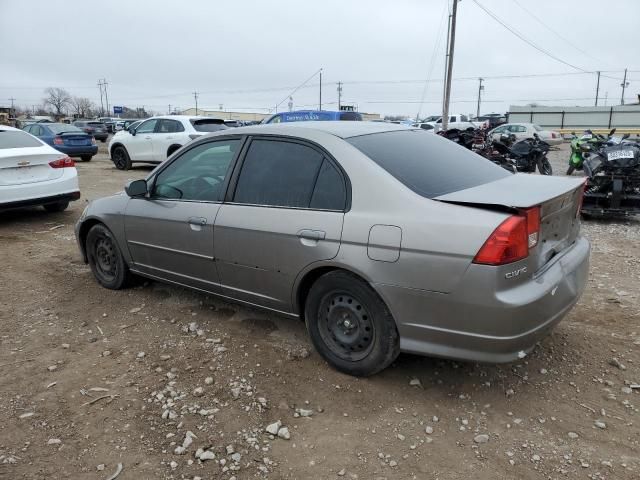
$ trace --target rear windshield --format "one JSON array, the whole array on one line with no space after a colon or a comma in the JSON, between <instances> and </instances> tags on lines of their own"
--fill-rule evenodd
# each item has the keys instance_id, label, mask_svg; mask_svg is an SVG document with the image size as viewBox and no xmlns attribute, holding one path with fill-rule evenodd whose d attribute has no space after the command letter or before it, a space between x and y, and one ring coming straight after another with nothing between
<instances>
[{"instance_id":1,"label":"rear windshield","mask_svg":"<svg viewBox=\"0 0 640 480\"><path fill-rule=\"evenodd\" d=\"M339 119L343 121L361 121L363 116L359 113L355 112L342 112Z\"/></svg>"},{"instance_id":2,"label":"rear windshield","mask_svg":"<svg viewBox=\"0 0 640 480\"><path fill-rule=\"evenodd\" d=\"M195 130L201 132L212 132L222 130L229 128L222 121L215 119L205 119L201 120L192 120L191 122Z\"/></svg>"},{"instance_id":3,"label":"rear windshield","mask_svg":"<svg viewBox=\"0 0 640 480\"><path fill-rule=\"evenodd\" d=\"M20 148L35 147L43 146L41 142L31 135L22 131L0 130L0 149Z\"/></svg>"},{"instance_id":4,"label":"rear windshield","mask_svg":"<svg viewBox=\"0 0 640 480\"><path fill-rule=\"evenodd\" d=\"M400 130L353 137L345 139L410 189L427 198L432 198L452 192L473 187L509 176L509 172L490 161L451 141L422 130Z\"/></svg>"},{"instance_id":5,"label":"rear windshield","mask_svg":"<svg viewBox=\"0 0 640 480\"><path fill-rule=\"evenodd\" d=\"M65 132L75 132L84 133L84 132L75 126L71 125L63 124L51 124L47 126L54 134L57 134Z\"/></svg>"}]
</instances>

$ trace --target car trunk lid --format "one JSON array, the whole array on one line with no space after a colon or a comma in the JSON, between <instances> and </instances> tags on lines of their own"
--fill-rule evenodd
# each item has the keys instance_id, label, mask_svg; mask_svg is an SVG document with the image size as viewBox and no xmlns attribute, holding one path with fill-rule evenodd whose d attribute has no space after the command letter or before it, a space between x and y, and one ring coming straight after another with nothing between
<instances>
[{"instance_id":1,"label":"car trunk lid","mask_svg":"<svg viewBox=\"0 0 640 480\"><path fill-rule=\"evenodd\" d=\"M524 174L517 174L475 187L450 193L434 198L439 201L490 209L516 211L540 206L540 229L538 243L528 254L537 270L575 242L580 230L579 210L583 192L584 180L560 177L553 177Z\"/></svg>"},{"instance_id":2,"label":"car trunk lid","mask_svg":"<svg viewBox=\"0 0 640 480\"><path fill-rule=\"evenodd\" d=\"M91 136L84 133L78 132L62 132L64 133L58 134L62 139L65 146L86 146L91 145Z\"/></svg>"},{"instance_id":3,"label":"car trunk lid","mask_svg":"<svg viewBox=\"0 0 640 480\"><path fill-rule=\"evenodd\" d=\"M47 181L56 179L63 175L63 169L55 169L49 166L49 162L65 156L59 153L43 152L39 146L32 148L5 149L0 157L0 186L6 186Z\"/></svg>"}]
</instances>

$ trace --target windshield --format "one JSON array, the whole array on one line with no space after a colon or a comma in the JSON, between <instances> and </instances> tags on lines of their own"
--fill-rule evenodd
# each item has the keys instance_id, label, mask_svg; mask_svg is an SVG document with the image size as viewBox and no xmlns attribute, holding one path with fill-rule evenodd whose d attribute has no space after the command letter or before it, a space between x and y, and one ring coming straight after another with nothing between
<instances>
[{"instance_id":1,"label":"windshield","mask_svg":"<svg viewBox=\"0 0 640 480\"><path fill-rule=\"evenodd\" d=\"M205 119L203 120L192 120L191 122L195 130L199 132L212 132L230 128L220 120L214 119Z\"/></svg>"},{"instance_id":2,"label":"windshield","mask_svg":"<svg viewBox=\"0 0 640 480\"><path fill-rule=\"evenodd\" d=\"M57 134L65 132L71 132L84 133L84 132L75 126L66 124L52 124L47 126L54 134Z\"/></svg>"},{"instance_id":3,"label":"windshield","mask_svg":"<svg viewBox=\"0 0 640 480\"><path fill-rule=\"evenodd\" d=\"M410 189L427 198L432 198L455 191L462 190L497 180L512 175L504 169L467 149L437 135L430 134L422 130L403 130L365 135L345 139Z\"/></svg>"},{"instance_id":4,"label":"windshield","mask_svg":"<svg viewBox=\"0 0 640 480\"><path fill-rule=\"evenodd\" d=\"M4 130L0 130L0 149L20 148L37 147L43 146L41 142L31 135L22 131Z\"/></svg>"}]
</instances>

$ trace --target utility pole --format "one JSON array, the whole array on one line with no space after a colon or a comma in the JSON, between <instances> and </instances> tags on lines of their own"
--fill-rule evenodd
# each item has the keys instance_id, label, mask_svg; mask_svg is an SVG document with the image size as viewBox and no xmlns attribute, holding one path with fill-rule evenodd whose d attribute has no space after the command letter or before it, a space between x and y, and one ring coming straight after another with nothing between
<instances>
[{"instance_id":1,"label":"utility pole","mask_svg":"<svg viewBox=\"0 0 640 480\"><path fill-rule=\"evenodd\" d=\"M601 71L597 71L597 83L596 88L595 103L596 108L598 105L599 90L600 76Z\"/></svg>"},{"instance_id":2,"label":"utility pole","mask_svg":"<svg viewBox=\"0 0 640 480\"><path fill-rule=\"evenodd\" d=\"M104 110L103 97L102 80L99 79L97 85L99 86L100 92L101 105L100 116L104 116Z\"/></svg>"},{"instance_id":3,"label":"utility pole","mask_svg":"<svg viewBox=\"0 0 640 480\"><path fill-rule=\"evenodd\" d=\"M449 118L449 109L453 63L454 58L455 36L456 26L457 6L458 0L454 0L451 17L450 35L448 55L447 69L445 91L445 100L443 112L442 125L443 130L447 130Z\"/></svg>"},{"instance_id":4,"label":"utility pole","mask_svg":"<svg viewBox=\"0 0 640 480\"><path fill-rule=\"evenodd\" d=\"M108 83L107 83L106 79L103 79L104 92L105 96L106 111L106 115L111 116L110 110L109 107L108 96L107 87Z\"/></svg>"},{"instance_id":5,"label":"utility pole","mask_svg":"<svg viewBox=\"0 0 640 480\"><path fill-rule=\"evenodd\" d=\"M319 110L322 110L322 69L320 69L319 78Z\"/></svg>"},{"instance_id":6,"label":"utility pole","mask_svg":"<svg viewBox=\"0 0 640 480\"><path fill-rule=\"evenodd\" d=\"M483 78L479 78L478 96L477 103L477 110L476 117L477 119L480 115L481 95L481 93L484 89L483 84L482 86Z\"/></svg>"},{"instance_id":7,"label":"utility pole","mask_svg":"<svg viewBox=\"0 0 640 480\"><path fill-rule=\"evenodd\" d=\"M338 82L337 93L338 91L338 111L340 111L341 105L342 87L342 82Z\"/></svg>"},{"instance_id":8,"label":"utility pole","mask_svg":"<svg viewBox=\"0 0 640 480\"><path fill-rule=\"evenodd\" d=\"M195 115L198 115L198 93L199 92L195 91L193 93L195 101L195 111L196 109Z\"/></svg>"},{"instance_id":9,"label":"utility pole","mask_svg":"<svg viewBox=\"0 0 640 480\"><path fill-rule=\"evenodd\" d=\"M13 98L9 98L9 99L11 102L10 118L11 117L15 117L14 102L17 99Z\"/></svg>"},{"instance_id":10,"label":"utility pole","mask_svg":"<svg viewBox=\"0 0 640 480\"><path fill-rule=\"evenodd\" d=\"M168 104L168 113L170 116L171 112L171 104Z\"/></svg>"},{"instance_id":11,"label":"utility pole","mask_svg":"<svg viewBox=\"0 0 640 480\"><path fill-rule=\"evenodd\" d=\"M630 84L626 81L627 75L627 69L625 68L624 74L624 78L622 83L621 84L622 89L621 100L621 105L624 105L624 100L625 88Z\"/></svg>"}]
</instances>

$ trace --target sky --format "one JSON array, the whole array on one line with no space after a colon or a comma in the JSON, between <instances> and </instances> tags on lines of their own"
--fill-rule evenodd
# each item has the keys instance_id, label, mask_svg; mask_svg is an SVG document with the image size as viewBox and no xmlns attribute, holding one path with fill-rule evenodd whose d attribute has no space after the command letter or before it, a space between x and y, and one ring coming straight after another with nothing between
<instances>
[{"instance_id":1,"label":"sky","mask_svg":"<svg viewBox=\"0 0 640 480\"><path fill-rule=\"evenodd\" d=\"M179 0L109 0L101 3L82 0L0 0L0 105L30 106L41 104L46 87L62 87L75 96L88 97L100 105L99 79L106 78L110 105L122 105L166 113L171 108L193 108L197 91L199 108L263 112L288 110L289 96L293 97L293 109L319 108L319 72L321 68L323 109L337 109L337 82L342 82L342 103L356 106L360 111L392 115L423 116L441 113L448 9L454 0ZM476 112L479 77L485 78L481 113L507 112L510 105L594 105L597 69L601 71L599 104L620 104L623 69L629 68L626 103L635 102L640 91L640 57L637 40L640 0L609 0L606 4L593 0L461 0L458 9L450 111L465 114ZM480 7L497 17L508 29Z\"/></svg>"}]
</instances>

